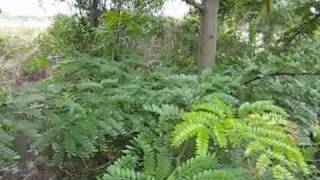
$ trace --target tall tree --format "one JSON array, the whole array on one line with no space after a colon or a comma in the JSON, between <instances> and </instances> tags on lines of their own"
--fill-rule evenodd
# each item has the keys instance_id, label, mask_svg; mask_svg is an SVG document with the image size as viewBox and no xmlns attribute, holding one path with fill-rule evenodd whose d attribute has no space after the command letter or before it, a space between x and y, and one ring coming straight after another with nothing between
<instances>
[{"instance_id":1,"label":"tall tree","mask_svg":"<svg viewBox=\"0 0 320 180\"><path fill-rule=\"evenodd\" d=\"M101 15L106 8L106 6L108 2L107 0L74 0L72 4L76 7L79 12L81 16L87 18L87 19L91 26L97 27L99 24L99 19ZM56 0L59 1L67 1L65 0ZM42 3L42 0L40 0L40 3Z\"/></svg>"},{"instance_id":2,"label":"tall tree","mask_svg":"<svg viewBox=\"0 0 320 180\"><path fill-rule=\"evenodd\" d=\"M198 65L201 70L206 69L210 67L215 65L216 53L216 47L218 36L218 16L219 4L219 0L202 0L201 2L197 2L194 0L183 0L187 3L191 5L200 11L201 17L200 37L199 50Z\"/></svg>"},{"instance_id":3,"label":"tall tree","mask_svg":"<svg viewBox=\"0 0 320 180\"><path fill-rule=\"evenodd\" d=\"M89 21L92 26L97 27L98 27L99 23L99 18L101 14L101 10L99 8L99 4L102 3L98 0L93 0L91 6L89 10Z\"/></svg>"},{"instance_id":4,"label":"tall tree","mask_svg":"<svg viewBox=\"0 0 320 180\"><path fill-rule=\"evenodd\" d=\"M91 26L98 27L100 18L104 11L109 10L114 10L120 13L122 12L120 11L133 11L141 13L155 13L159 11L164 3L164 0L74 0L72 1L74 6L78 11L80 15L81 16L87 19ZM56 0L59 1L67 1L65 0ZM39 0L40 2L43 0Z\"/></svg>"}]
</instances>

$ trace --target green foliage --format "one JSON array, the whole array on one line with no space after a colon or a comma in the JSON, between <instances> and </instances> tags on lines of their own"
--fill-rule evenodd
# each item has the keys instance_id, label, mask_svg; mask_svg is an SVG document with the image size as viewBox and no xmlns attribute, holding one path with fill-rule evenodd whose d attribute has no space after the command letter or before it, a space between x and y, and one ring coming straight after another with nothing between
<instances>
[{"instance_id":1,"label":"green foliage","mask_svg":"<svg viewBox=\"0 0 320 180\"><path fill-rule=\"evenodd\" d=\"M134 18L135 18L133 14L129 12L124 12L120 13L115 11L111 11L107 12L103 15L104 25L108 28L114 31L120 29L118 28L125 29L126 29L126 33L133 34L138 33L141 31L139 26Z\"/></svg>"},{"instance_id":2,"label":"green foliage","mask_svg":"<svg viewBox=\"0 0 320 180\"><path fill-rule=\"evenodd\" d=\"M285 31L282 37L283 44L284 48L289 45L293 45L301 40L306 37L313 37L316 33L320 26L319 10L320 4L319 2L315 0L306 1L300 0L302 1L294 1L288 4L290 5L292 9L294 14L300 16L297 18L299 22L295 24L292 25L289 29ZM315 9L312 12L311 9Z\"/></svg>"},{"instance_id":3,"label":"green foliage","mask_svg":"<svg viewBox=\"0 0 320 180\"><path fill-rule=\"evenodd\" d=\"M84 58L66 62L58 69L55 75L43 82L34 85L31 89L27 89L5 99L1 108L1 119L9 119L14 128L23 122L25 127L32 127L28 130L24 129L30 135L32 152L46 156L44 152L51 149L54 153L47 158L56 164L62 166L67 162L77 158L88 159L99 153L112 151L125 145L131 139L134 134L142 132L149 128L158 134L165 135L173 129L174 121L185 108L198 99L207 95L207 92L222 90L223 85L232 84L231 79L223 76L212 77L209 72L200 77L192 75L172 75L161 68L145 74L139 70L140 66L129 67L123 63L109 62L103 59L88 58ZM116 147L108 147L107 142L112 143L120 141ZM207 84L208 79L216 83ZM121 142L122 137L126 139Z\"/></svg>"},{"instance_id":4,"label":"green foliage","mask_svg":"<svg viewBox=\"0 0 320 180\"><path fill-rule=\"evenodd\" d=\"M196 136L196 153L200 155L204 155L208 153L209 149L209 140L213 139L216 144L221 148L243 148L244 152L244 157L250 159L250 163L255 163L255 168L254 173L256 177L262 177L269 168L273 170L274 178L281 179L290 178L294 176L298 176L297 172L301 171L304 175L309 173L308 167L294 137L296 126L289 121L285 120L286 114L284 110L267 101L259 101L251 104L247 103L242 104L238 110L238 116L234 115L232 108L217 97L210 103L195 104L191 111L182 115L182 123L178 124L173 132L172 146L176 147L180 147L183 143Z\"/></svg>"},{"instance_id":5,"label":"green foliage","mask_svg":"<svg viewBox=\"0 0 320 180\"><path fill-rule=\"evenodd\" d=\"M242 102L246 101L249 99L253 101L261 100L261 99L273 101L282 107L284 107L290 116L290 119L307 128L312 127L316 121L316 114L319 110L318 102L319 96L318 89L319 91L319 82L318 78L319 74L318 52L319 44L316 40L311 40L302 47L290 49L288 52L278 55L271 51L263 52L253 56L251 55L244 58L230 58L220 62L218 69L227 74L233 74L232 77L240 77L241 79L238 88L234 89L233 94L236 97Z\"/></svg>"},{"instance_id":6,"label":"green foliage","mask_svg":"<svg viewBox=\"0 0 320 180\"><path fill-rule=\"evenodd\" d=\"M136 165L132 164L123 166L127 161L135 158L129 156L125 156L115 162L115 164L108 167L107 174L102 175L102 178L98 178L99 180L124 179L138 179L136 180L145 179L152 179L156 180L165 179L173 180L178 179L212 179L231 180L238 179L235 173L231 170L225 170L217 169L217 162L216 158L212 155L205 155L201 156L197 156L188 160L179 166L174 170L170 172L168 168L165 176L164 176L158 172L152 176L148 175L149 171L142 171L144 172L135 171ZM159 166L165 165L164 166L168 166L168 164L159 164ZM164 160L160 159L157 161L160 162Z\"/></svg>"},{"instance_id":7,"label":"green foliage","mask_svg":"<svg viewBox=\"0 0 320 180\"><path fill-rule=\"evenodd\" d=\"M135 139L135 144L139 147L134 146L129 150L136 152L132 156L138 160L132 171L119 170L119 173L130 173L125 176L143 176L154 177L156 173L161 177L166 177L176 168L174 160L178 153L168 154L158 147L166 147L169 134L174 129L174 125L182 112L184 117L195 123L191 126L187 123L181 127L181 138L175 142L180 145L187 139L197 136L196 146L199 154L204 154L217 144L223 149L232 149L236 147L243 152L235 156L241 159L248 159L246 166L255 166L255 175L271 173L285 175L284 167L291 175L296 176L294 169L302 170L303 164L294 139L291 133L292 128L283 129L281 125L286 127L291 124L284 120L287 115L284 111L268 101L261 101L254 103L245 103L240 107L237 116L232 106L249 99L269 99L274 98L279 105L285 103L284 107L293 106L292 102L301 102L313 107L311 97L304 95L311 92L307 90L298 92L284 92L289 101L284 103L282 94L277 91L273 92L274 87L278 89L290 85L297 88L300 82L285 77L281 86L270 86L266 88L263 83L267 81L270 85L277 83L268 78L269 74L278 68L276 55L268 59L268 65L257 67L262 63L255 59L251 59L247 61L248 66L243 68L232 66L225 72L209 70L200 74L184 73L192 70L184 70L179 72L180 68L163 66L147 66L134 61L113 62L105 59L85 57L63 62L53 76L42 82L34 84L32 88L17 92L4 98L1 108L1 119L10 121L0 121L10 124L11 129L9 135L13 137L19 130L27 133L30 139L33 154L44 156L52 163L62 168L77 159L84 159L90 162L94 161L94 157L104 154L113 157L118 157L130 140ZM293 119L308 112L302 109L294 115L287 107ZM196 176L204 177L210 177L211 169ZM317 88L316 83L309 79L309 85L304 87ZM257 75L260 78L248 84L244 83ZM193 103L195 111L185 113ZM191 157L183 153L181 161ZM137 133L141 135L137 139L143 139L143 143L135 138ZM239 95L239 100L227 94ZM49 150L54 151L52 155L44 154ZM235 127L240 129L234 132L228 131ZM210 126L205 126L198 122L209 123ZM145 133L156 134L148 138ZM255 118L247 114L256 113ZM312 125L314 121L305 117ZM213 138L215 143L207 143ZM259 142L257 146L249 142ZM238 131L250 133L239 134ZM213 103L211 97L216 97ZM208 103L198 104L199 101ZM13 147L9 143L6 147ZM161 163L170 165L157 165ZM224 64L218 65L223 68ZM238 76L243 72L243 76ZM260 151L261 146L264 151Z\"/></svg>"},{"instance_id":8,"label":"green foliage","mask_svg":"<svg viewBox=\"0 0 320 180\"><path fill-rule=\"evenodd\" d=\"M28 127L23 128L24 124L23 123L15 125L9 119L11 118L8 116L2 117L0 121L0 162L1 164L5 164L9 163L10 164L14 163L14 161L20 158L14 148L13 142L17 131L21 130L26 130L28 133L27 129ZM11 109L6 107L6 102L8 98L9 95L7 93L3 92L0 91L0 109L1 109L0 113L3 115L8 111L12 113L14 111Z\"/></svg>"},{"instance_id":9,"label":"green foliage","mask_svg":"<svg viewBox=\"0 0 320 180\"><path fill-rule=\"evenodd\" d=\"M99 1L99 27L90 26L92 1L74 1L82 16L65 16L57 17L47 33L41 34L37 42L40 47L40 53L27 59L22 65L22 70L27 74L46 69L53 64L52 59L58 58L59 63L50 68L54 74L41 82L35 83L29 87L15 88L13 92L7 93L0 92L0 168L14 162L19 156L14 150L13 142L16 136L22 133L28 137L28 151L33 157L31 164L59 167L65 179L89 179L101 175L101 179L246 179L252 177L258 179L311 179L317 176L319 153L318 147L319 139L318 119L320 94L319 71L319 44L317 33L319 16L309 9L313 7L317 9L319 4L315 1L300 0L288 1L268 1L226 0L220 2L219 21L218 63L217 67L200 73L196 72L194 64L197 54L200 19L199 12L192 11L182 19L154 16L163 4L162 0L152 0L108 1L109 8L103 1ZM24 55L29 46L21 49L2 40L0 44L0 57L11 58L19 54ZM180 148L172 149L170 144ZM305 161L311 164L310 169ZM303 155L299 148L303 147Z\"/></svg>"},{"instance_id":10,"label":"green foliage","mask_svg":"<svg viewBox=\"0 0 320 180\"><path fill-rule=\"evenodd\" d=\"M272 169L275 173L282 172L281 168L273 169L278 165L287 169L291 174L296 175L292 169L300 169L305 168L296 147L296 139L286 132L292 128L280 128L291 124L284 120L288 113L267 101L261 101L254 103L244 103L240 108L237 116L231 105L237 105L247 99L268 98L270 94L262 84L258 87L241 83L252 78L254 69L245 73L241 76L237 75L237 69L233 67L227 73L216 72L209 70L197 75L179 73L179 69L174 67L170 68L163 66L155 67L138 64L134 61L114 62L97 58L85 57L64 62L57 70L53 76L43 82L37 83L30 89L26 89L3 99L3 106L1 106L1 119L8 119L14 136L15 132L22 131L27 133L31 141L32 153L47 157L52 163L63 168L67 163L79 158L90 161L101 153L117 157L131 139L135 139L137 147L129 148L135 152L132 156L144 162L143 166L138 164L134 170L130 176L141 174L152 177L159 172L162 177L167 177L176 164L172 160L176 155L168 155L158 148L166 145L168 137L181 113L183 119L191 119L177 126L182 129L176 142L176 146L180 145L189 138L197 136L196 146L198 154L205 154L214 144L208 143L212 137L222 149L232 149L240 146L243 153L237 157L249 159L247 166L255 166L255 175L269 173ZM240 101L224 92L235 94L240 94ZM210 177L210 168L208 172L203 172L199 177ZM300 92L295 98L299 97L298 101L303 101L304 93ZM265 94L256 94L252 92L258 89L264 90ZM264 76L252 84L265 82ZM51 149L54 153L48 157L45 152ZM185 113L194 102L193 111ZM143 143L135 138L137 133L141 135L137 139L143 139ZM280 97L272 94L273 97L278 97L277 102L282 103ZM148 138L145 133L157 134ZM240 128L236 132L230 131L234 127ZM158 165L163 163L167 165L169 161L172 166ZM205 126L199 122L207 123L211 126ZM198 104L199 100L208 103ZM248 62L251 66L257 62ZM251 113L256 113L255 117L250 116ZM285 149L279 152L273 149ZM257 146L249 142L255 143L259 142ZM183 161L187 155L183 154ZM292 158L291 153L297 156ZM214 103L211 97L215 97ZM266 121L275 122L270 124ZM260 152L261 146L264 151ZM288 93L286 97L291 98ZM7 147L12 147L9 143Z\"/></svg>"},{"instance_id":11,"label":"green foliage","mask_svg":"<svg viewBox=\"0 0 320 180\"><path fill-rule=\"evenodd\" d=\"M112 57L113 60L121 60L121 55L126 51L130 51L132 55L134 52L132 50L137 42L143 38L143 36L146 32L144 31L142 23L147 21L147 16L138 15L134 14L129 11L125 12L111 11L107 11L109 12L104 13L102 19L103 17L103 26L98 29L97 34L97 38L101 39L102 43L102 49L106 52L104 52L107 56Z\"/></svg>"},{"instance_id":12,"label":"green foliage","mask_svg":"<svg viewBox=\"0 0 320 180\"><path fill-rule=\"evenodd\" d=\"M5 131L3 125L1 125L0 134L1 139L0 144L0 162L3 163L7 162L11 162L17 159L19 159L19 156L14 150L11 146L13 141L14 137L12 133L8 132Z\"/></svg>"},{"instance_id":13,"label":"green foliage","mask_svg":"<svg viewBox=\"0 0 320 180\"><path fill-rule=\"evenodd\" d=\"M275 47L281 49L284 51L306 37L313 37L316 33L319 27L319 16L315 13L311 12L310 8L318 9L320 3L316 0L303 0L281 1L262 0L258 1L236 0L226 0L220 3L220 21L221 30L228 34L229 36L239 40L244 39L250 42L250 45L259 49L267 49L270 47ZM248 36L243 35L243 26L248 26L246 32L248 32Z\"/></svg>"},{"instance_id":14,"label":"green foliage","mask_svg":"<svg viewBox=\"0 0 320 180\"><path fill-rule=\"evenodd\" d=\"M94 38L93 32L89 26L79 18L75 16L57 16L54 20L52 25L48 29L46 33L42 33L39 37L37 41L38 41L40 50L43 55L47 56L74 56L80 54L88 54L95 55L97 54L98 46Z\"/></svg>"},{"instance_id":15,"label":"green foliage","mask_svg":"<svg viewBox=\"0 0 320 180\"><path fill-rule=\"evenodd\" d=\"M47 69L49 64L47 63L49 63L47 58L43 56L38 56L40 57L34 56L24 61L21 66L22 66L22 70L24 74L32 74L37 72L42 71Z\"/></svg>"},{"instance_id":16,"label":"green foliage","mask_svg":"<svg viewBox=\"0 0 320 180\"><path fill-rule=\"evenodd\" d=\"M157 180L168 179L213 179L240 179L237 177L241 176L240 180L247 178L246 172L242 169L228 168L222 170L215 155L203 155L188 159L180 164L180 156L176 159L168 145L163 143L162 137L156 137L154 133L147 132L141 134L130 143L133 145L127 146L127 150L123 151L127 154L120 158L112 165L108 166L107 171L100 179L124 179L130 177L134 179L153 179Z\"/></svg>"},{"instance_id":17,"label":"green foliage","mask_svg":"<svg viewBox=\"0 0 320 180\"><path fill-rule=\"evenodd\" d=\"M114 9L121 10L129 11L133 11L137 13L151 13L149 14L157 13L161 8L165 1L161 0L136 0L116 1L104 1L99 0L95 1L98 5L97 10L99 12L106 10L110 10ZM89 18L91 11L94 7L94 1L80 0L73 1L73 5L79 10L80 14L80 15L85 16L81 18Z\"/></svg>"},{"instance_id":18,"label":"green foliage","mask_svg":"<svg viewBox=\"0 0 320 180\"><path fill-rule=\"evenodd\" d=\"M5 61L17 59L21 58L21 54L27 55L33 50L32 47L35 44L30 43L29 40L23 39L22 37L16 36L1 36L0 39L0 55L1 61Z\"/></svg>"}]
</instances>

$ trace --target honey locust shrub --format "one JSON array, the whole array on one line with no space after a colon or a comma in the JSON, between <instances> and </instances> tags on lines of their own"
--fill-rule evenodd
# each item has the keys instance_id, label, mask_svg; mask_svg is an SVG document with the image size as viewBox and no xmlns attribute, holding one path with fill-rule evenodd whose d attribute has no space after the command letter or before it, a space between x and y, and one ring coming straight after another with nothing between
<instances>
[{"instance_id":1,"label":"honey locust shrub","mask_svg":"<svg viewBox=\"0 0 320 180\"><path fill-rule=\"evenodd\" d=\"M127 62L114 62L103 59L87 57L82 58L64 62L53 76L41 82L34 84L32 88L24 88L9 96L3 102L1 108L1 122L10 122L12 138L18 132L24 132L30 140L33 154L47 158L55 165L63 167L67 162L71 162L79 158L90 161L92 157L103 154L107 156L118 156L118 154L130 140L138 134L149 129L164 136L173 129L173 125L176 118L183 110L209 93L220 91L229 91L234 82L229 76L213 75L209 72L199 75L173 74L173 69L160 67L146 71L144 67L138 65L128 66Z\"/></svg>"},{"instance_id":2,"label":"honey locust shrub","mask_svg":"<svg viewBox=\"0 0 320 180\"><path fill-rule=\"evenodd\" d=\"M300 171L307 174L308 170L301 154L296 146L297 140L285 132L282 126L286 127L291 124L287 120L287 115L269 102L265 101L242 105L237 115L229 104L238 105L241 101L248 100L264 99L270 91L263 91L267 94L257 94L240 90L250 85L242 82L249 80L244 78L256 77L254 71L243 69L246 73L242 74L240 70L233 67L224 71L206 71L198 75L177 73L177 67L158 66L150 67L130 61L116 62L90 57L84 57L64 62L53 76L42 82L34 84L31 89L23 89L11 95L5 96L0 107L1 124L7 124L4 131L9 138L5 143L6 148L11 149L15 159L14 149L10 142L17 132L24 132L29 137L33 154L44 156L56 165L63 167L77 159L82 159L88 162L94 162L94 157L118 157L122 151L128 148L129 141L150 132L155 135L150 137L156 141L154 150L144 152L146 143L142 143L143 147L134 147L128 150L135 152L132 156L142 159L145 153L148 157L143 158L150 167L152 177L156 174L153 167L159 167L153 157L157 157L162 151L157 147L164 147L171 150L169 144L170 132L174 131L175 136L180 137L184 140L196 136L202 137L196 142L197 154L202 155L209 151L206 147L210 147L206 140L211 136L223 150L230 145L246 147L242 148L243 154L237 157L249 159L249 164L255 167L253 172L256 177L264 176L271 171L278 179L296 176L296 172ZM185 136L180 136L174 125L181 114L187 115L191 107L190 118L197 119L205 124L194 123L191 127L182 128L181 133L199 125L200 131L193 131ZM172 155L168 156L170 160L178 157L182 154L180 162L191 158L178 150ZM235 134L231 131L223 132L225 128L238 127L241 134ZM191 106L204 101L209 102L195 111ZM215 121L219 122L213 129L205 126L206 122ZM257 82L265 80L260 77L261 71L257 70L258 77ZM240 101L235 98L226 94L234 94L239 96ZM285 81L285 85L290 86L291 81ZM270 142L270 137L280 138ZM179 141L175 141L174 146L180 146ZM209 113L214 119L205 118ZM212 102L211 95L221 100L216 99ZM171 170L166 170L166 175L170 174ZM227 117L228 121L219 121ZM233 140L241 135L237 142ZM212 107L218 111L211 112ZM262 146L264 151L258 151ZM288 98L292 100L291 96L287 94ZM283 102L276 98L276 102ZM170 161L173 165L177 161ZM204 107L209 109L203 112ZM249 111L240 110L249 108ZM53 154L47 154L48 150ZM274 129L278 130L276 135ZM211 167L207 170L213 171ZM253 64L257 62L247 62Z\"/></svg>"},{"instance_id":3,"label":"honey locust shrub","mask_svg":"<svg viewBox=\"0 0 320 180\"><path fill-rule=\"evenodd\" d=\"M309 174L310 170L308 165L305 160L303 154L298 147L298 143L294 135L297 128L295 124L286 120L287 115L285 111L268 101L259 101L252 103L244 103L235 111L226 103L219 98L214 97L212 102L196 104L192 107L191 112L187 112L182 115L182 122L177 125L173 133L172 145L179 148L184 143L194 137L196 138L196 155L205 155L209 153L213 145L210 141L212 140L219 148L226 149L232 149L236 148L243 149L243 153L242 157L248 161L243 164L249 168L253 176L257 179L263 178L271 171L274 179L300 179ZM255 167L252 169L249 167Z\"/></svg>"}]
</instances>

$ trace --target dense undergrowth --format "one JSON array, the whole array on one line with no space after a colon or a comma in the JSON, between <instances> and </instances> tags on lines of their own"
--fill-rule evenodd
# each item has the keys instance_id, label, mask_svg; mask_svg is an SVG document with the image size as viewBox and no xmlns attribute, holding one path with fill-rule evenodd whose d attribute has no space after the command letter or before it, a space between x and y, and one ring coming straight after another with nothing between
<instances>
[{"instance_id":1,"label":"dense undergrowth","mask_svg":"<svg viewBox=\"0 0 320 180\"><path fill-rule=\"evenodd\" d=\"M230 66L225 70L221 70L224 64L217 70L209 70L199 74L189 70L165 66L148 66L134 63L134 61L118 63L99 58L84 57L64 62L51 77L41 82L34 84L32 88L25 88L12 94L1 92L1 134L2 138L1 151L2 160L15 160L18 156L11 144L16 133L22 133L27 135L32 154L36 155L36 164L50 166L54 165L65 169L69 175L82 177L104 171L100 169L124 153L134 154L133 159L141 158L145 162L136 167L132 164L131 168L143 168L146 173L156 177L156 169L167 165L156 165L160 163L169 163L179 169L179 162L192 155L192 143L182 150L174 150L170 144L170 138L182 112L189 110L193 104L210 101L211 97L218 97L223 101L237 106L250 97L251 101L260 100L272 100L289 112L289 116L284 116L301 125L301 128L294 126L289 132L296 131L293 136L281 143L295 139L298 143L302 139L308 137L311 128L315 126L315 119L317 92L319 85L318 79L308 78L308 81L297 81L297 77L292 77L289 72L280 71L287 74L276 76L274 67L270 73L263 69L276 63L279 57L271 56L269 63L257 68L258 61L245 59L248 65L240 69L239 65ZM222 151L216 156L232 168L235 159L224 157L227 152ZM213 171L210 167L199 166L206 173L213 172L209 177L220 176L224 171ZM112 175L103 177L109 179L119 173L124 177L131 176L129 171L120 171L111 170ZM279 177L284 176L287 171L280 166L275 166L273 170L280 173ZM286 138L286 129L283 135L273 134L265 129L265 136L270 137L278 136ZM265 105L260 105L247 111L247 113L260 113L259 107L263 109ZM230 152L234 156L241 151L239 147ZM274 141L267 139L263 139L267 146L271 145ZM266 168L271 165L266 159L262 167ZM309 87L311 91L302 91L298 88L304 88ZM237 126L236 122L230 121L231 126ZM238 162L238 168L242 161L240 155ZM262 171L258 170L250 173L258 174ZM195 120L203 116L194 115ZM258 159L262 159L267 154L263 154ZM282 101L284 95L288 98ZM296 148L295 153L301 153ZM83 172L83 166L88 168ZM302 156L301 163L305 163ZM247 166L254 165L254 161ZM165 175L169 175L169 168ZM271 112L267 105L266 110ZM228 173L222 176L229 177ZM216 147L213 143L211 149ZM281 155L278 160L282 162ZM304 80L306 77L298 77ZM140 176L138 172L134 176Z\"/></svg>"},{"instance_id":2,"label":"dense undergrowth","mask_svg":"<svg viewBox=\"0 0 320 180\"><path fill-rule=\"evenodd\" d=\"M0 91L0 168L1 176L13 179L23 178L88 179L111 180L118 179L156 179L193 179L197 180L208 179L315 179L319 176L318 163L320 134L319 122L320 78L320 44L316 34L281 51L271 43L262 48L257 48L250 42L242 41L226 29L220 33L218 60L216 67L199 72L195 66L198 26L199 20L197 15L192 12L181 21L127 12L123 13L121 19L111 11L102 15L103 24L98 27L91 27L83 19L76 17L59 17L48 31L36 40L39 50L22 63L22 71L31 75L41 71L50 71L50 76L42 77L31 85L21 86L12 90L3 87Z\"/></svg>"}]
</instances>

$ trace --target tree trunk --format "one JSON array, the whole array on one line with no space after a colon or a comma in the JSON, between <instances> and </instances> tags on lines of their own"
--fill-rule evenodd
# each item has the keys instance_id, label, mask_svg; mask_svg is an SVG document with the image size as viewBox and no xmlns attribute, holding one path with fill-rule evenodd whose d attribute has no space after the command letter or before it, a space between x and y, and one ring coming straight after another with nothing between
<instances>
[{"instance_id":1,"label":"tree trunk","mask_svg":"<svg viewBox=\"0 0 320 180\"><path fill-rule=\"evenodd\" d=\"M203 70L215 65L216 53L216 47L218 35L217 33L218 29L218 18L219 0L203 0L202 4L203 8L201 12L201 20L200 35L199 54L198 65L201 70Z\"/></svg>"},{"instance_id":2,"label":"tree trunk","mask_svg":"<svg viewBox=\"0 0 320 180\"><path fill-rule=\"evenodd\" d=\"M90 24L94 27L98 27L99 23L99 18L101 13L99 9L99 5L100 1L98 0L93 0L92 3L91 8L89 14L89 20Z\"/></svg>"}]
</instances>

